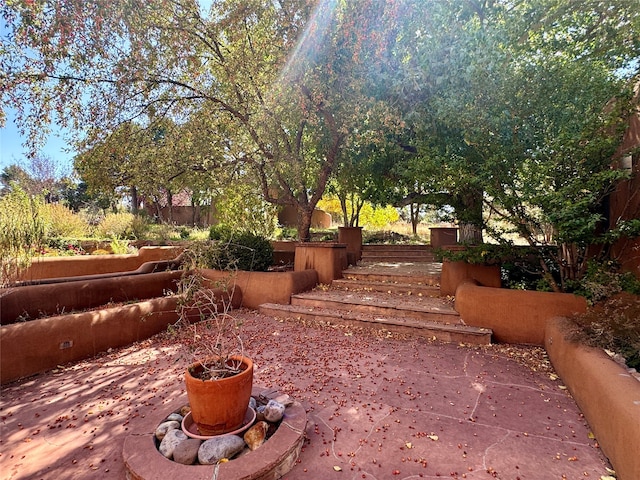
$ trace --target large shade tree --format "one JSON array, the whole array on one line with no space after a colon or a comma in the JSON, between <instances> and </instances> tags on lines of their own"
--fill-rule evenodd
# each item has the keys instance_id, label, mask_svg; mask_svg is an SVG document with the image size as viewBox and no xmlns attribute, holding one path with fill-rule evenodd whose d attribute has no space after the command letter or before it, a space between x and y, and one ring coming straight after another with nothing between
<instances>
[{"instance_id":1,"label":"large shade tree","mask_svg":"<svg viewBox=\"0 0 640 480\"><path fill-rule=\"evenodd\" d=\"M374 104L363 88L362 59L371 58L368 49L374 5L300 0L268 2L253 0L216 0L205 13L194 0L116 0L112 2L68 0L34 2L8 1L0 9L10 35L0 58L3 77L2 101L17 109L19 124L31 129L31 142L36 143L48 122L54 120L84 135L84 145L99 145L132 121L147 129L164 117L186 129L195 116L207 125L205 131L225 137L225 144L214 163L197 161L188 166L194 171L205 171L214 165L234 160L258 179L266 201L297 208L299 238L308 239L311 215L326 186L342 148L350 141L354 126ZM194 138L198 131L185 132L185 137Z\"/></svg>"},{"instance_id":2,"label":"large shade tree","mask_svg":"<svg viewBox=\"0 0 640 480\"><path fill-rule=\"evenodd\" d=\"M478 242L481 230L487 228L488 214L512 228L507 233L489 229L492 236L515 232L537 247L546 240L538 234L544 230L551 232L550 243L560 247L553 263L561 270L561 281L574 279L584 273L590 245L612 236L598 236L598 226L605 218L607 196L624 173L609 168L628 112L628 79L637 73L640 56L640 14L626 1L598 2L561 2L553 0L532 0L520 2L457 2L428 1L407 3L412 10L399 35L391 60L402 73L393 79L386 93L389 101L400 105L407 132L401 137L414 147L415 155L397 155L395 164L386 169L394 195L404 195L404 202L416 201L453 207L465 241Z\"/></svg>"}]
</instances>

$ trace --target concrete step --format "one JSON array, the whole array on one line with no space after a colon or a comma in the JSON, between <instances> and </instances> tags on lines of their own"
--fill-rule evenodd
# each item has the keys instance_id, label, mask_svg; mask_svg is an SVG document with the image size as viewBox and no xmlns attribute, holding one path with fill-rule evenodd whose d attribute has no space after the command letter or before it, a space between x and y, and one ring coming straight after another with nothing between
<instances>
[{"instance_id":1,"label":"concrete step","mask_svg":"<svg viewBox=\"0 0 640 480\"><path fill-rule=\"evenodd\" d=\"M419 256L430 257L432 258L436 256L432 250L422 249L401 250L395 249L364 249L363 247L362 251L363 255L388 256L401 255L419 257Z\"/></svg>"},{"instance_id":2,"label":"concrete step","mask_svg":"<svg viewBox=\"0 0 640 480\"><path fill-rule=\"evenodd\" d=\"M429 272L426 271L419 274L410 274L400 273L394 274L375 270L357 269L346 269L343 273L344 278L358 282L376 282L395 283L421 285L439 286L440 282L440 272L436 270Z\"/></svg>"},{"instance_id":3,"label":"concrete step","mask_svg":"<svg viewBox=\"0 0 640 480\"><path fill-rule=\"evenodd\" d=\"M459 313L443 298L421 297L415 295L407 295L389 294L377 292L344 292L328 290L328 291L315 291L291 295L291 305L313 308L321 308L391 317L396 316L434 322L462 324Z\"/></svg>"},{"instance_id":4,"label":"concrete step","mask_svg":"<svg viewBox=\"0 0 640 480\"><path fill-rule=\"evenodd\" d=\"M362 251L362 261L369 262L402 262L423 263L434 262L435 256L431 247L422 245L364 245Z\"/></svg>"},{"instance_id":5,"label":"concrete step","mask_svg":"<svg viewBox=\"0 0 640 480\"><path fill-rule=\"evenodd\" d=\"M433 249L430 245L418 244L363 244L362 247L363 251L398 251L402 252L407 251L433 251Z\"/></svg>"},{"instance_id":6,"label":"concrete step","mask_svg":"<svg viewBox=\"0 0 640 480\"><path fill-rule=\"evenodd\" d=\"M481 345L490 344L492 333L491 329L472 327L457 323L446 323L436 322L399 315L387 316L361 312L347 311L315 306L270 304L261 304L259 310L263 314L279 318L301 319L325 322L331 324L354 326L382 329L395 333L409 334L443 342Z\"/></svg>"},{"instance_id":7,"label":"concrete step","mask_svg":"<svg viewBox=\"0 0 640 480\"><path fill-rule=\"evenodd\" d=\"M401 254L397 254L393 252L390 252L382 254L372 254L363 252L361 260L367 262L400 262L423 263L427 263L434 262L434 257L431 255L419 254L415 255Z\"/></svg>"},{"instance_id":8,"label":"concrete step","mask_svg":"<svg viewBox=\"0 0 640 480\"><path fill-rule=\"evenodd\" d=\"M333 280L331 287L343 290L364 291L372 291L399 294L411 294L421 296L438 297L440 293L439 287L434 285L429 285L410 283L404 283L384 281L379 281L357 280L349 278Z\"/></svg>"}]
</instances>

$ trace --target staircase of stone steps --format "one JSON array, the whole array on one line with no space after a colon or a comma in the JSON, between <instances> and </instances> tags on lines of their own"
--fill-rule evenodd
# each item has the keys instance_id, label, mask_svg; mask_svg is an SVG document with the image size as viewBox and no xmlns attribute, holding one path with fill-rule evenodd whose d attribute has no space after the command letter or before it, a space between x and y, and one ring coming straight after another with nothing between
<instances>
[{"instance_id":1,"label":"staircase of stone steps","mask_svg":"<svg viewBox=\"0 0 640 480\"><path fill-rule=\"evenodd\" d=\"M362 246L362 262L406 262L429 263L435 261L433 249L430 245L398 245L376 244L366 244Z\"/></svg>"},{"instance_id":2,"label":"staircase of stone steps","mask_svg":"<svg viewBox=\"0 0 640 480\"><path fill-rule=\"evenodd\" d=\"M492 330L467 326L453 307L451 299L439 297L439 277L441 264L412 261L414 251L403 257L400 250L396 248L397 260L392 264L387 261L377 262L365 261L344 271L344 279L334 280L328 289L324 287L308 292L292 295L290 305L264 304L259 307L261 313L279 318L305 319L352 326L366 326L398 333L405 333L446 342L473 344L487 344L491 342Z\"/></svg>"}]
</instances>

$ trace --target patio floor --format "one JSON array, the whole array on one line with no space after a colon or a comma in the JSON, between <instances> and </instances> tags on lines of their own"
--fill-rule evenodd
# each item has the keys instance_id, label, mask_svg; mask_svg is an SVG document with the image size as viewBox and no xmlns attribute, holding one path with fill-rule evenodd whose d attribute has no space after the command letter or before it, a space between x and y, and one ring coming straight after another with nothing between
<instances>
[{"instance_id":1,"label":"patio floor","mask_svg":"<svg viewBox=\"0 0 640 480\"><path fill-rule=\"evenodd\" d=\"M237 316L242 319L246 351L255 361L255 384L290 395L307 409L307 439L297 465L283 479L429 479L450 478L483 479L598 479L607 473L608 464L574 401L553 371L542 348L499 345L478 347L433 343L421 339L356 328L275 320L252 311L238 311ZM122 443L148 415L154 414L180 396L186 397L181 374L189 360L181 357L176 341L163 334L146 341L2 387L0 402L0 479L125 479Z\"/></svg>"}]
</instances>

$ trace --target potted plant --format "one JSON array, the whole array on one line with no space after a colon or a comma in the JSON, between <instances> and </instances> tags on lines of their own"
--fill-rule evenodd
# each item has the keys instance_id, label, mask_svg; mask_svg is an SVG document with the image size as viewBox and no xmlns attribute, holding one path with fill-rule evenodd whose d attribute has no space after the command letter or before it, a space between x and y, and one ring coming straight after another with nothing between
<instances>
[{"instance_id":1,"label":"potted plant","mask_svg":"<svg viewBox=\"0 0 640 480\"><path fill-rule=\"evenodd\" d=\"M209 242L194 243L185 250L183 266L184 272L178 286L179 301L177 305L178 321L172 326L185 332L185 346L191 362L185 373L185 383L193 421L197 426L200 434L209 436L223 434L236 430L243 424L251 395L253 378L253 361L245 355L240 331L241 323L231 314L232 306L239 304L239 291L236 291L232 268L228 264L223 267L231 273L226 277L213 283L204 277L199 269L206 267L219 266L218 260L224 257L219 250L225 246Z\"/></svg>"}]
</instances>

